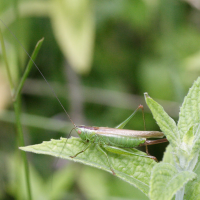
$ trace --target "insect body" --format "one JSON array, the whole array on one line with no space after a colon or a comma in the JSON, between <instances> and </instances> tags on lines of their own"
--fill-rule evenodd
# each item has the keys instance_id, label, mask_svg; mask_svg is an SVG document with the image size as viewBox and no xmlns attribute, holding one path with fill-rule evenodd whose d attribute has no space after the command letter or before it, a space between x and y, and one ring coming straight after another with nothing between
<instances>
[{"instance_id":1,"label":"insect body","mask_svg":"<svg viewBox=\"0 0 200 200\"><path fill-rule=\"evenodd\" d=\"M138 109L140 108L144 109L143 108L142 104L136 109L137 110L130 115L127 119L115 128L102 127L84 126L76 126L75 124L75 129L78 134L82 140L88 143L88 144L85 149L84 149L73 156L69 157L73 158L86 151L91 145L95 143L97 148L106 156L108 163L113 174L115 175L115 173L111 166L111 164L108 156L106 152L107 151L118 154L129 155L142 156L157 160L154 156L149 155L148 152L147 145L157 144L160 143L167 142L167 139L153 140L147 140L147 138L163 138L164 136L165 135L161 132L157 131L141 131L122 129L126 124L133 116ZM139 146L146 146L146 149L147 155L143 155L132 152L127 149L133 148Z\"/></svg>"},{"instance_id":2,"label":"insect body","mask_svg":"<svg viewBox=\"0 0 200 200\"><path fill-rule=\"evenodd\" d=\"M137 131L133 130L121 129L102 127L97 127L81 126L77 126L77 132L81 138L83 140L87 140L92 141L95 143L104 144L125 148L132 148L138 146L146 141L146 138L150 138L152 137L159 138L164 136L163 133L156 131Z\"/></svg>"}]
</instances>

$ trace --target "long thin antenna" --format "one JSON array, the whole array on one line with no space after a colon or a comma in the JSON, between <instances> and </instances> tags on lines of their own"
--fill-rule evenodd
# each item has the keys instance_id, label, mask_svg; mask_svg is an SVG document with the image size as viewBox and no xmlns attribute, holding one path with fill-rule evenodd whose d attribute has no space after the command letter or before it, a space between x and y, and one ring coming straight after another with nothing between
<instances>
[{"instance_id":1,"label":"long thin antenna","mask_svg":"<svg viewBox=\"0 0 200 200\"><path fill-rule=\"evenodd\" d=\"M7 25L0 19L0 20L3 24L9 31L14 37L19 44L23 49L27 55L33 63L34 65L37 69L47 84L53 93L53 94L56 98L59 103L70 120L76 129L76 126L72 119L71 118L66 110L58 97L53 88L49 83L39 68L31 57L29 53L28 53L24 47L15 35Z\"/></svg>"}]
</instances>

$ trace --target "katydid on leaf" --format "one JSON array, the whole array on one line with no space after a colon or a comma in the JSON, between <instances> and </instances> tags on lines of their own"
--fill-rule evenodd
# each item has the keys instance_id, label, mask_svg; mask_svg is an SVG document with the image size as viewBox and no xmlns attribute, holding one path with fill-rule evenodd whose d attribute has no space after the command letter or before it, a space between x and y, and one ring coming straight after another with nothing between
<instances>
[{"instance_id":1,"label":"katydid on leaf","mask_svg":"<svg viewBox=\"0 0 200 200\"><path fill-rule=\"evenodd\" d=\"M147 138L164 138L164 133L157 131L141 131L122 129L129 121L134 115L138 109L143 108L142 104L125 120L120 124L114 128L102 127L86 126L82 125L80 126L76 126L65 109L63 105L53 89L39 68L21 43L16 37L14 33L8 28L4 22L0 18L0 20L4 25L11 33L15 38L19 44L24 50L45 81L48 85L52 92L74 126L74 130L78 133L79 137L86 143L88 143L85 149L69 157L74 158L80 154L85 152L91 145L95 143L98 150L104 154L106 159L114 176L115 172L112 167L108 156L107 152L111 152L116 154L120 154L132 156L140 156L147 157L151 159L158 160L153 156L149 155L147 145L151 145L161 143L167 142L167 139L147 140ZM146 151L147 155L143 155L132 152L128 150L139 146L146 146ZM65 148L66 143L65 143L62 150Z\"/></svg>"},{"instance_id":2,"label":"katydid on leaf","mask_svg":"<svg viewBox=\"0 0 200 200\"><path fill-rule=\"evenodd\" d=\"M165 135L161 132L157 131L142 131L123 129L123 128L129 121L134 115L138 109L142 108L143 110L143 105L139 105L137 109L125 120L120 124L114 128L102 127L87 126L81 125L83 126L77 126L74 124L75 128L74 128L82 140L88 143L88 144L85 149L84 149L73 156L69 157L73 158L84 152L94 143L95 143L98 150L102 152L105 156L112 172L114 176L116 174L115 173L112 167L108 156L106 152L107 151L118 154L128 155L141 156L147 157L153 159L157 161L156 157L149 155L147 147L147 145L151 145L161 143L167 142L167 139L149 140L146 139L149 138L163 138L164 136ZM146 146L146 151L147 155L141 155L127 150L139 146Z\"/></svg>"}]
</instances>

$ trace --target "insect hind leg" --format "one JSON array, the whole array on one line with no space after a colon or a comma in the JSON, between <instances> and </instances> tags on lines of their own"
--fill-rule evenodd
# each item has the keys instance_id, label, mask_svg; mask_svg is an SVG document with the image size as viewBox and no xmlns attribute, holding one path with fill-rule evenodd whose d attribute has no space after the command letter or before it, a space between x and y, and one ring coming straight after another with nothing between
<instances>
[{"instance_id":1,"label":"insect hind leg","mask_svg":"<svg viewBox=\"0 0 200 200\"><path fill-rule=\"evenodd\" d=\"M139 145L140 146L145 146L146 148L146 153L153 159L158 162L157 158L153 156L151 156L148 152L148 145L152 145L162 143L167 142L169 141L165 138L161 139L155 140L146 140L146 142Z\"/></svg>"},{"instance_id":2,"label":"insect hind leg","mask_svg":"<svg viewBox=\"0 0 200 200\"><path fill-rule=\"evenodd\" d=\"M96 144L97 147L99 151L100 151L106 156L111 172L112 170L113 175L117 175L116 174L111 166L111 164L109 158L107 154L101 147L99 144Z\"/></svg>"}]
</instances>

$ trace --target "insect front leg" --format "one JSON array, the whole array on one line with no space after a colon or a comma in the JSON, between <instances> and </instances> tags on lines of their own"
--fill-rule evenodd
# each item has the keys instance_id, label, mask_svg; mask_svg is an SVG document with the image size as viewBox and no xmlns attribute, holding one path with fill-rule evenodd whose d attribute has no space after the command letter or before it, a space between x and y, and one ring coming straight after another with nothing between
<instances>
[{"instance_id":1,"label":"insect front leg","mask_svg":"<svg viewBox=\"0 0 200 200\"><path fill-rule=\"evenodd\" d=\"M69 156L72 158L74 158L80 154L86 151L93 143L90 142L86 147L86 148L79 152L73 156Z\"/></svg>"},{"instance_id":2,"label":"insect front leg","mask_svg":"<svg viewBox=\"0 0 200 200\"><path fill-rule=\"evenodd\" d=\"M86 146L87 147L73 156L69 156L72 158L74 158L78 155L86 151L94 142L96 135L97 134L94 134L88 139L82 141L86 143L87 142L88 142L90 143Z\"/></svg>"}]
</instances>

